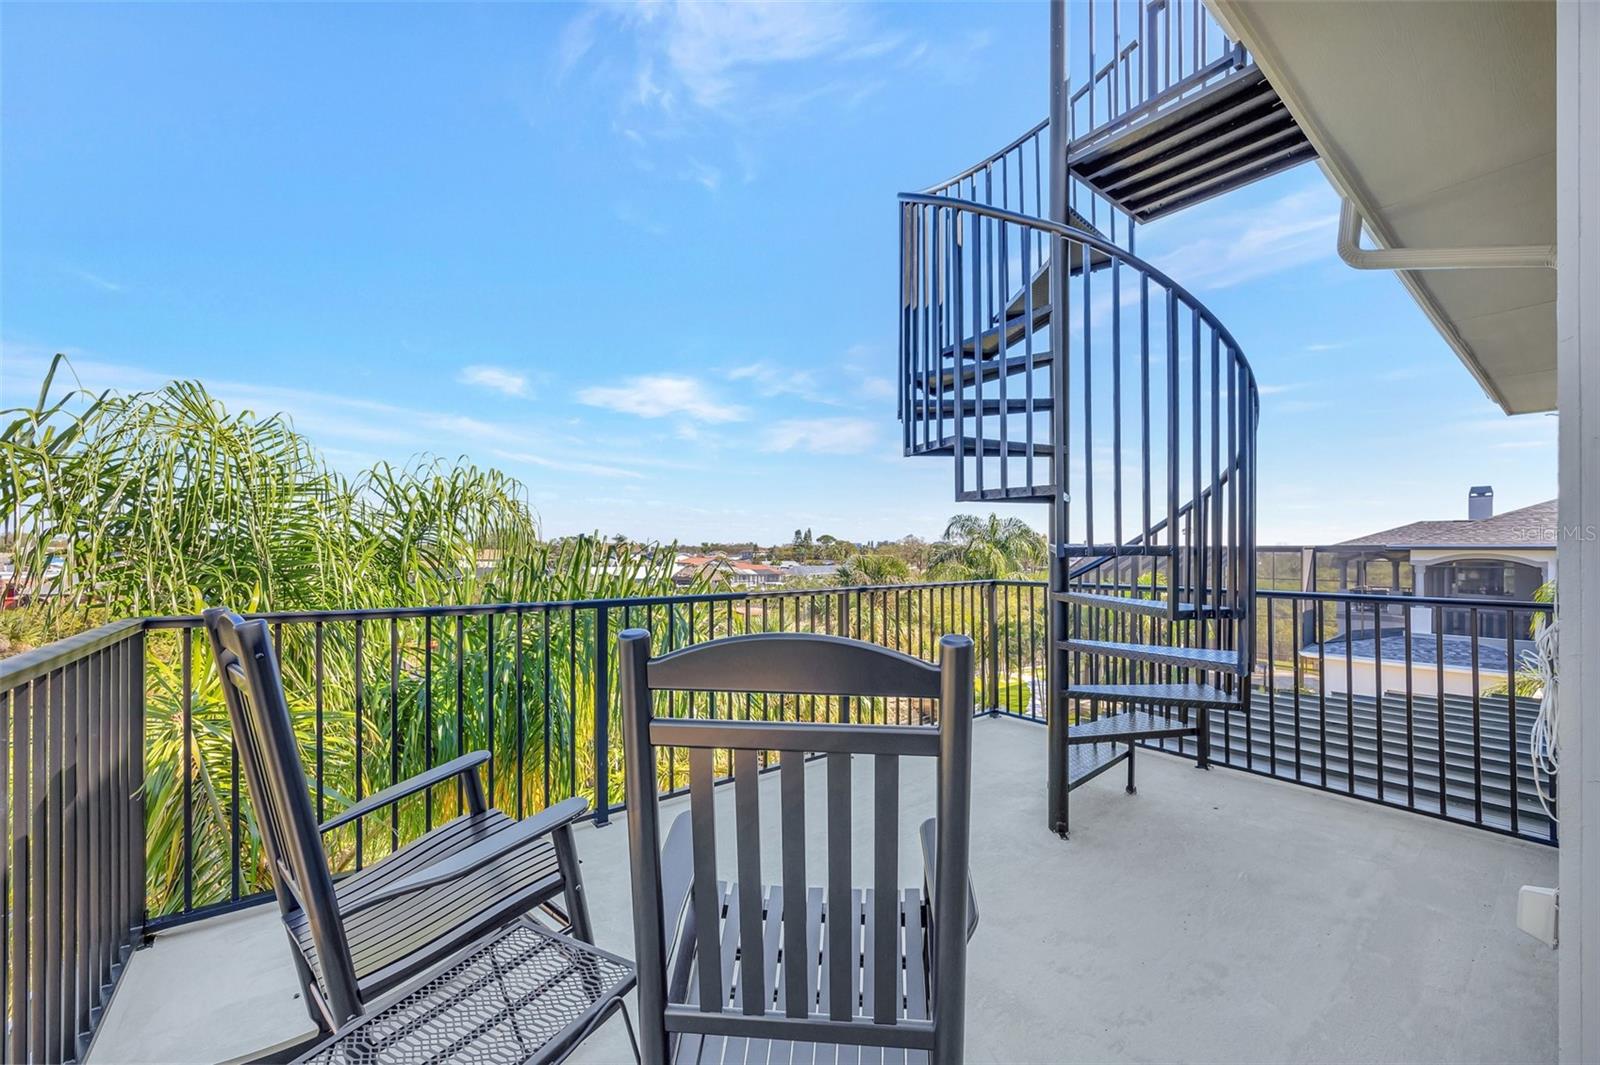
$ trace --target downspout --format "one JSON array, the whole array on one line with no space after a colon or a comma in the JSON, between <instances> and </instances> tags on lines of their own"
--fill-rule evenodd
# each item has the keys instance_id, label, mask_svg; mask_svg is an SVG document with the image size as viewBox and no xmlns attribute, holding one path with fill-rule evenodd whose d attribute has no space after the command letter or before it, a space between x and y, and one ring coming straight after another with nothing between
<instances>
[{"instance_id":1,"label":"downspout","mask_svg":"<svg viewBox=\"0 0 1600 1065\"><path fill-rule=\"evenodd\" d=\"M1340 258L1352 268L1368 270L1391 270L1555 268L1555 245L1498 246L1431 249L1361 249L1360 242L1363 220L1354 200L1343 196L1336 248Z\"/></svg>"}]
</instances>

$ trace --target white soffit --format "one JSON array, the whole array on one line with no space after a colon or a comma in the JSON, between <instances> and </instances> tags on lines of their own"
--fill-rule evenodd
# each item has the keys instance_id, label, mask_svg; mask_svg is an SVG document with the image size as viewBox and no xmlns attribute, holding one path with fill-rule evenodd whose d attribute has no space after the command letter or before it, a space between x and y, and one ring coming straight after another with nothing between
<instances>
[{"instance_id":1,"label":"white soffit","mask_svg":"<svg viewBox=\"0 0 1600 1065\"><path fill-rule=\"evenodd\" d=\"M1337 190L1355 200L1378 247L1423 248L1555 244L1555 5L1552 0L1353 3L1346 0L1206 0L1219 19L1252 53L1319 154L1322 167ZM1544 411L1556 407L1555 272L1549 268L1401 271L1399 277L1487 393L1508 413Z\"/></svg>"}]
</instances>

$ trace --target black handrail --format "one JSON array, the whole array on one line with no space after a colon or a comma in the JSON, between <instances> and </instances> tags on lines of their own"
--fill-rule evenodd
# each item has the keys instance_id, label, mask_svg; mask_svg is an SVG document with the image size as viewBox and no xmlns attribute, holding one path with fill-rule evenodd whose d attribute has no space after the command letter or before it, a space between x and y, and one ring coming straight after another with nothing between
<instances>
[{"instance_id":1,"label":"black handrail","mask_svg":"<svg viewBox=\"0 0 1600 1065\"><path fill-rule=\"evenodd\" d=\"M979 215L1010 224L1039 230L1094 249L1119 260L1177 296L1229 345L1236 351L1242 350L1232 335L1206 306L1185 288L1156 266L1097 234L1063 224L980 203L950 197L916 193L900 193L897 199L902 203L937 207ZM1246 363L1245 368L1253 395L1257 391L1253 372Z\"/></svg>"}]
</instances>

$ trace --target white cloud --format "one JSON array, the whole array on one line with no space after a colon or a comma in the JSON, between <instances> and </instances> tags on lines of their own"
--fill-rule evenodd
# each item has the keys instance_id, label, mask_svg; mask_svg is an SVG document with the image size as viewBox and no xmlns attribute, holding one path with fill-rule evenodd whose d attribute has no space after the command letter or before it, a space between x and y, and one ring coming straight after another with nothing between
<instances>
[{"instance_id":1,"label":"white cloud","mask_svg":"<svg viewBox=\"0 0 1600 1065\"><path fill-rule=\"evenodd\" d=\"M1543 448L1554 450L1557 443L1558 419L1548 414L1528 414L1508 417L1488 417L1464 420L1458 423L1457 430L1463 438L1482 442L1492 449L1515 451Z\"/></svg>"},{"instance_id":2,"label":"white cloud","mask_svg":"<svg viewBox=\"0 0 1600 1065\"><path fill-rule=\"evenodd\" d=\"M1319 178L1316 182L1267 203L1238 209L1179 217L1141 241L1141 252L1191 290L1226 288L1333 256L1339 204L1331 190ZM1161 249L1152 252L1146 239ZM1306 350L1329 350L1313 345Z\"/></svg>"},{"instance_id":3,"label":"white cloud","mask_svg":"<svg viewBox=\"0 0 1600 1065\"><path fill-rule=\"evenodd\" d=\"M716 167L692 158L687 163L684 173L684 179L700 185L707 190L714 193L720 188L723 176L721 170Z\"/></svg>"},{"instance_id":4,"label":"white cloud","mask_svg":"<svg viewBox=\"0 0 1600 1065\"><path fill-rule=\"evenodd\" d=\"M837 94L848 101L870 90L881 63L904 44L899 35L883 32L863 5L824 0L802 3L779 0L667 0L652 3L608 4L583 11L564 28L557 41L555 65L564 74L595 50L596 41L592 21L597 12L611 16L629 33L631 80L625 82L622 105L654 114L655 124L674 128L694 113L738 120L788 110L822 94ZM826 64L802 91L773 85L764 76L774 68L808 61Z\"/></svg>"},{"instance_id":5,"label":"white cloud","mask_svg":"<svg viewBox=\"0 0 1600 1065\"><path fill-rule=\"evenodd\" d=\"M557 46L556 73L558 79L563 78L589 53L595 42L595 24L598 13L594 10L586 10L567 23L558 37Z\"/></svg>"},{"instance_id":6,"label":"white cloud","mask_svg":"<svg viewBox=\"0 0 1600 1065\"><path fill-rule=\"evenodd\" d=\"M875 399L885 399L894 397L896 393L895 384L891 378L884 376L865 376L860 379L858 386L864 397Z\"/></svg>"},{"instance_id":7,"label":"white cloud","mask_svg":"<svg viewBox=\"0 0 1600 1065\"><path fill-rule=\"evenodd\" d=\"M728 106L737 96L742 75L754 68L835 54L848 47L862 47L872 40L856 7L832 3L740 2L683 1L639 8L649 26L644 32L655 34L673 76L684 86L690 99L700 107L715 110Z\"/></svg>"},{"instance_id":8,"label":"white cloud","mask_svg":"<svg viewBox=\"0 0 1600 1065\"><path fill-rule=\"evenodd\" d=\"M527 464L544 468L609 478L642 479L645 475L639 471L613 466L577 460L565 460L534 453L496 450L492 453L497 457L507 461Z\"/></svg>"},{"instance_id":9,"label":"white cloud","mask_svg":"<svg viewBox=\"0 0 1600 1065\"><path fill-rule=\"evenodd\" d=\"M656 214L640 210L629 200L624 199L613 204L613 215L620 223L642 231L653 237L661 238L667 235L669 230Z\"/></svg>"},{"instance_id":10,"label":"white cloud","mask_svg":"<svg viewBox=\"0 0 1600 1065\"><path fill-rule=\"evenodd\" d=\"M101 291L112 293L119 293L123 291L123 285L119 282L106 278L89 271L69 266L68 272L81 281Z\"/></svg>"},{"instance_id":11,"label":"white cloud","mask_svg":"<svg viewBox=\"0 0 1600 1065\"><path fill-rule=\"evenodd\" d=\"M529 425L526 421L496 422L448 411L407 406L340 393L207 377L203 382L209 393L235 415L248 409L262 416L281 412L331 460L350 465L368 465L376 457L399 463L416 454L455 454L477 450L546 468L617 477L636 476L625 468L676 468L670 460L658 455L627 455L618 458L615 466L596 466L584 441ZM86 353L71 354L71 370L87 389L148 390L191 375L103 360ZM5 340L0 343L0 361L5 367L3 394L7 403L16 381L30 380L23 392L36 388L50 359L46 350Z\"/></svg>"},{"instance_id":12,"label":"white cloud","mask_svg":"<svg viewBox=\"0 0 1600 1065\"><path fill-rule=\"evenodd\" d=\"M508 396L527 398L530 394L527 376L504 368L488 365L475 364L464 367L458 375L458 381L465 384L486 388L499 392Z\"/></svg>"},{"instance_id":13,"label":"white cloud","mask_svg":"<svg viewBox=\"0 0 1600 1065\"><path fill-rule=\"evenodd\" d=\"M734 368L728 372L728 379L735 381L749 382L749 386L763 397L790 395L818 402L828 402L827 398L819 390L814 376L810 371L781 367L764 360Z\"/></svg>"},{"instance_id":14,"label":"white cloud","mask_svg":"<svg viewBox=\"0 0 1600 1065\"><path fill-rule=\"evenodd\" d=\"M859 454L871 448L878 438L878 423L867 419L850 417L832 417L815 419L791 419L779 421L766 428L762 450L773 452L798 451L813 454Z\"/></svg>"},{"instance_id":15,"label":"white cloud","mask_svg":"<svg viewBox=\"0 0 1600 1065\"><path fill-rule=\"evenodd\" d=\"M617 386L596 386L581 390L576 397L583 404L651 418L673 415L684 415L715 423L739 421L747 417L743 408L718 400L701 381L685 376L663 374L632 377Z\"/></svg>"}]
</instances>

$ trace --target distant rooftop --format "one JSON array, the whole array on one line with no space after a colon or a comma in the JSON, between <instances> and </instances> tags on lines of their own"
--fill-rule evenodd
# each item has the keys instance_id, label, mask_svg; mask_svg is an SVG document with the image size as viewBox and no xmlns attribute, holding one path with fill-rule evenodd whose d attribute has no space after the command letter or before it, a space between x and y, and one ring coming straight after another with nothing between
<instances>
[{"instance_id":1,"label":"distant rooftop","mask_svg":"<svg viewBox=\"0 0 1600 1065\"><path fill-rule=\"evenodd\" d=\"M1479 519L1420 521L1345 541L1337 546L1372 546L1410 548L1476 546L1489 547L1552 548L1556 546L1557 516L1557 501L1553 499L1506 513Z\"/></svg>"}]
</instances>

